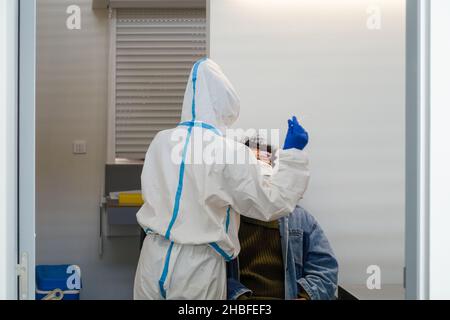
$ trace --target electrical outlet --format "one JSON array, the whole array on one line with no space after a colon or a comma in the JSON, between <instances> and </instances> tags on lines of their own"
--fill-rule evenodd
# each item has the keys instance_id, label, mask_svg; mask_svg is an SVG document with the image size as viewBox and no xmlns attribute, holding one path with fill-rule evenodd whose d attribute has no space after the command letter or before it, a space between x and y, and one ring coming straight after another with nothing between
<instances>
[{"instance_id":1,"label":"electrical outlet","mask_svg":"<svg viewBox=\"0 0 450 320\"><path fill-rule=\"evenodd\" d=\"M82 140L75 140L77 141L73 141L73 154L86 154L87 152L87 150L86 141Z\"/></svg>"}]
</instances>

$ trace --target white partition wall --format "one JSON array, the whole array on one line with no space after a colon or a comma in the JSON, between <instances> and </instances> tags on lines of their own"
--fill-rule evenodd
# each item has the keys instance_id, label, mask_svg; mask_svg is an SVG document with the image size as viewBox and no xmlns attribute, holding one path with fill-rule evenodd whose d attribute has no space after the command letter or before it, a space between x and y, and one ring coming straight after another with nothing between
<instances>
[{"instance_id":1,"label":"white partition wall","mask_svg":"<svg viewBox=\"0 0 450 320\"><path fill-rule=\"evenodd\" d=\"M405 0L228 0L209 2L210 28L210 57L220 64L240 94L242 105L241 116L236 126L246 128L282 128L282 139L286 131L286 120L295 113L310 133L311 184L302 205L316 217L328 235L340 262L340 283L346 285L365 284L368 276L367 268L372 265L380 266L382 285L401 285L403 281L404 247L405 176L404 171L405 151Z\"/></svg>"},{"instance_id":2,"label":"white partition wall","mask_svg":"<svg viewBox=\"0 0 450 320\"><path fill-rule=\"evenodd\" d=\"M450 276L448 271L450 267L450 257L448 229L450 224L450 207L448 185L450 177L449 165L450 161L450 150L448 145L450 108L449 104L450 96L448 76L450 71L449 57L450 53L450 44L448 40L450 25L450 2L443 0L432 0L430 4L430 43L430 58L431 62L430 73L430 116L430 218L430 295L430 299L450 299Z\"/></svg>"}]
</instances>

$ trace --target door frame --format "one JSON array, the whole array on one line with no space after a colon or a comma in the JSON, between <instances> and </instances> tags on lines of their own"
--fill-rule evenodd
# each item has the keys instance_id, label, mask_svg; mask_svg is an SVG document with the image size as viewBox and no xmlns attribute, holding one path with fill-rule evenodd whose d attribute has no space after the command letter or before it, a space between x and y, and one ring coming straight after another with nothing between
<instances>
[{"instance_id":1,"label":"door frame","mask_svg":"<svg viewBox=\"0 0 450 320\"><path fill-rule=\"evenodd\" d=\"M16 0L5 0L0 3L0 21L2 25L0 32L0 64L0 136L0 259L0 299L17 299L17 291L16 266L18 248L17 243L17 149L17 138L18 82L18 6Z\"/></svg>"},{"instance_id":2,"label":"door frame","mask_svg":"<svg viewBox=\"0 0 450 320\"><path fill-rule=\"evenodd\" d=\"M36 80L36 0L19 0L19 68L18 75L19 79L18 108L18 249L18 263L22 268L22 273L19 273L18 296L19 300L34 300L35 296L35 209L36 205L35 196L35 123L35 102Z\"/></svg>"},{"instance_id":3,"label":"door frame","mask_svg":"<svg viewBox=\"0 0 450 320\"><path fill-rule=\"evenodd\" d=\"M405 111L406 127L405 208L405 277L406 299L411 300L419 299L424 300L429 299L429 198L430 164L429 160L430 148L430 58L430 0L406 0L406 107Z\"/></svg>"}]
</instances>

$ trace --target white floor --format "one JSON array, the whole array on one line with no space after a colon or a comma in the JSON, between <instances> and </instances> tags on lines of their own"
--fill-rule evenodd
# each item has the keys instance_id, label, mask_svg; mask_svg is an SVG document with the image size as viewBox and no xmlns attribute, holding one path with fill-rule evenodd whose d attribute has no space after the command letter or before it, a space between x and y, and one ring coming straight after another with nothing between
<instances>
[{"instance_id":1,"label":"white floor","mask_svg":"<svg viewBox=\"0 0 450 320\"><path fill-rule=\"evenodd\" d=\"M343 288L356 297L360 300L405 300L405 290L402 285L398 285L392 284L394 285L383 285L380 290L369 290L366 285L341 285Z\"/></svg>"}]
</instances>

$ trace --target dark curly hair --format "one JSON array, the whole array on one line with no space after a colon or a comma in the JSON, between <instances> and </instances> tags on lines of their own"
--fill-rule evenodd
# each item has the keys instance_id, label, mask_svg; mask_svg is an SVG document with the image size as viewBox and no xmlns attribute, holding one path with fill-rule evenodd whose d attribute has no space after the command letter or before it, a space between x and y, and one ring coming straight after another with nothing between
<instances>
[{"instance_id":1,"label":"dark curly hair","mask_svg":"<svg viewBox=\"0 0 450 320\"><path fill-rule=\"evenodd\" d=\"M262 150L272 153L272 146L267 144L262 137L258 135L251 139L247 137L244 141L244 145L245 145L250 148L255 148L259 150Z\"/></svg>"}]
</instances>

